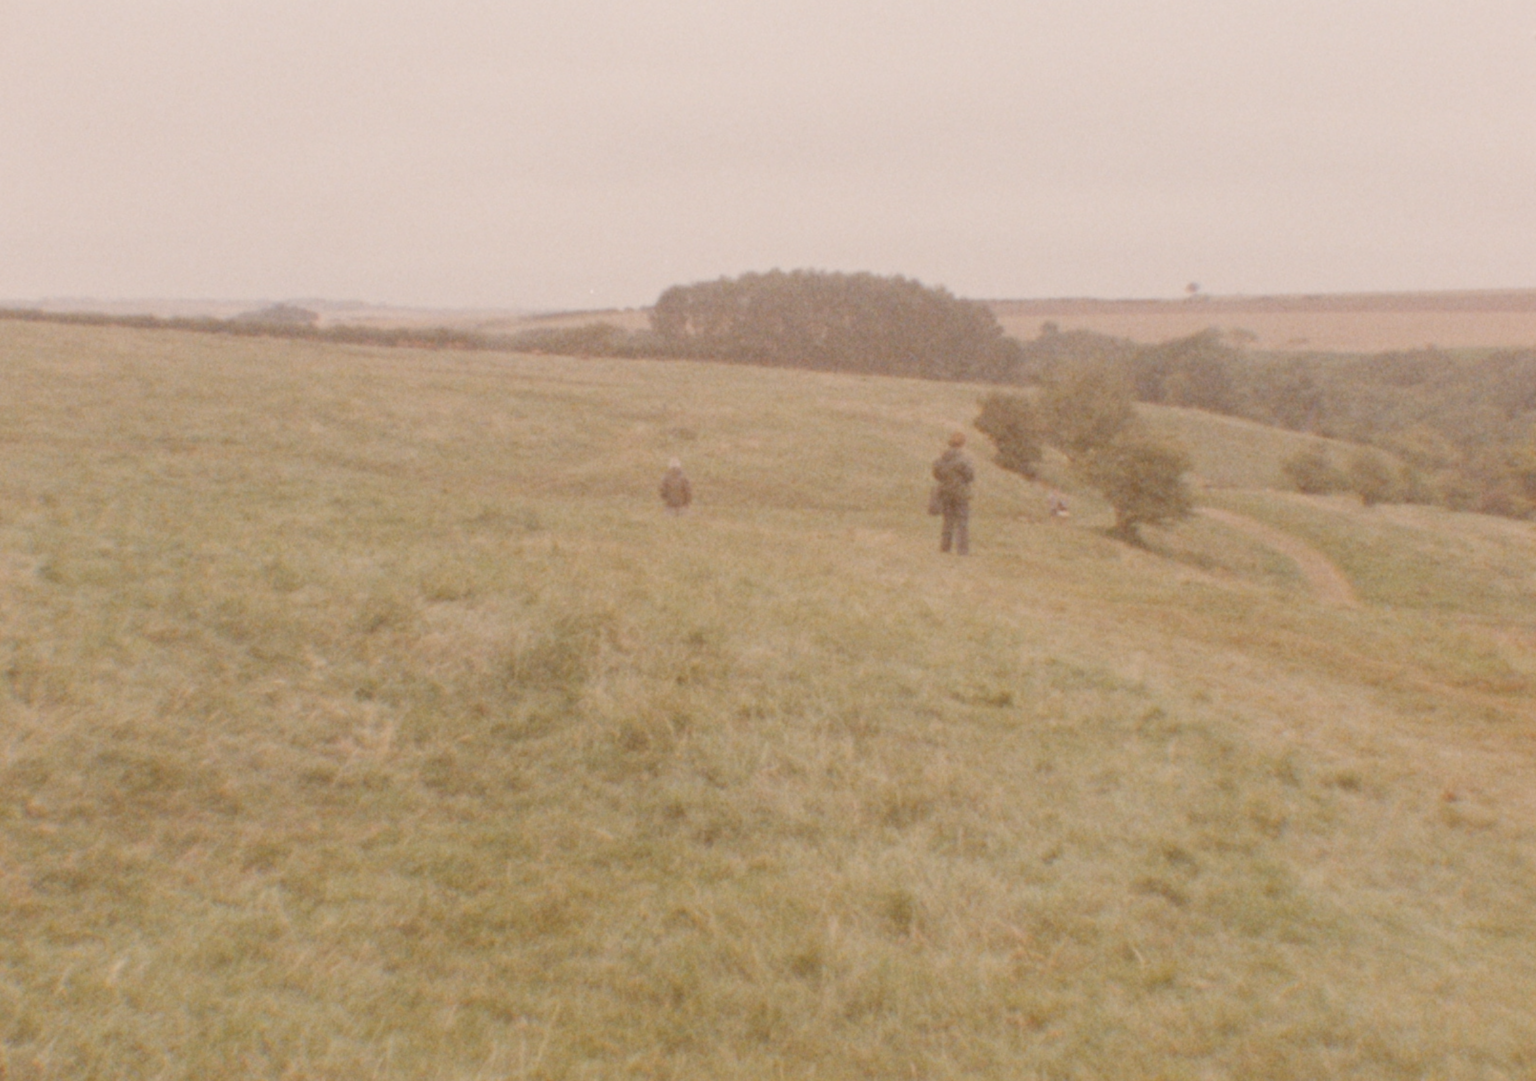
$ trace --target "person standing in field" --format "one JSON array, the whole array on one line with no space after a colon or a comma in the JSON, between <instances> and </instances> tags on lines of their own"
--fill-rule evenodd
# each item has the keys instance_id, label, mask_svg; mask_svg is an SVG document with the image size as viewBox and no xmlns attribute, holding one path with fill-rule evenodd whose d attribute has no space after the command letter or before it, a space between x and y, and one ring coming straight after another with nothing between
<instances>
[{"instance_id":1,"label":"person standing in field","mask_svg":"<svg viewBox=\"0 0 1536 1081\"><path fill-rule=\"evenodd\" d=\"M681 460L674 458L669 461L668 467L663 476L660 487L660 495L668 513L674 516L680 516L692 502L691 484L683 470Z\"/></svg>"},{"instance_id":2,"label":"person standing in field","mask_svg":"<svg viewBox=\"0 0 1536 1081\"><path fill-rule=\"evenodd\" d=\"M971 488L974 478L974 468L970 459L964 452L965 434L956 431L949 439L948 447L933 465L932 474L937 483L935 499L943 520L940 552L950 552L952 547L957 555L967 555L969 548L968 523Z\"/></svg>"}]
</instances>

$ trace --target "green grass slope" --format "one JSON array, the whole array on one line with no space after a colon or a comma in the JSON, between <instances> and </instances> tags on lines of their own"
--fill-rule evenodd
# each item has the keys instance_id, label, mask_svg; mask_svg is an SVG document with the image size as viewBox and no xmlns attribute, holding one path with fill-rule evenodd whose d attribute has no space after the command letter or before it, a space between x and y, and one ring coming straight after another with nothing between
<instances>
[{"instance_id":1,"label":"green grass slope","mask_svg":"<svg viewBox=\"0 0 1536 1081\"><path fill-rule=\"evenodd\" d=\"M1447 617L1506 623L1531 628L1536 608L1536 532L1529 523L1496 517L1453 512L1442 508L1407 505L1362 506L1358 499L1346 496L1310 497L1292 493L1233 492L1219 494L1222 505L1268 522L1312 543L1345 569L1358 590L1375 603Z\"/></svg>"},{"instance_id":2,"label":"green grass slope","mask_svg":"<svg viewBox=\"0 0 1536 1081\"><path fill-rule=\"evenodd\" d=\"M1156 434L1182 443L1191 453L1192 471L1201 483L1218 488L1290 488L1281 468L1286 460L1311 447L1321 445L1332 448L1335 461L1343 462L1354 445L1194 409L1142 404L1137 408Z\"/></svg>"},{"instance_id":3,"label":"green grass slope","mask_svg":"<svg viewBox=\"0 0 1536 1081\"><path fill-rule=\"evenodd\" d=\"M968 560L937 555L925 474L945 432L974 415L977 388L716 366L351 349L166 333L0 324L0 1075L10 1078L1513 1078L1536 1073L1536 932L1529 589L1468 591L1454 620L1362 579L1360 610L1315 604L1281 558L1209 520L1154 533L1149 551L1107 541L1105 510L1084 498L1069 523L1047 519L1040 491L983 463ZM1319 546L1358 535L1325 507L1260 494L1247 512L1294 519ZM1383 515L1366 542L1379 558L1429 566L1452 554ZM686 518L663 517L654 488L671 455L685 458L699 501ZM1444 522L1500 579L1525 540Z\"/></svg>"}]
</instances>

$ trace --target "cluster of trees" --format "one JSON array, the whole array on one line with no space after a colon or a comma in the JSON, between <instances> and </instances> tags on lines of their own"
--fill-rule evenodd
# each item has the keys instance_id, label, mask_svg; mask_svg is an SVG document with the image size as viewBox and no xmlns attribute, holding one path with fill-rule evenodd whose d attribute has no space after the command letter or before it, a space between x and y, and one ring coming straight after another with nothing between
<instances>
[{"instance_id":1,"label":"cluster of trees","mask_svg":"<svg viewBox=\"0 0 1536 1081\"><path fill-rule=\"evenodd\" d=\"M1160 524L1183 518L1192 511L1192 497L1184 477L1191 464L1184 449L1151 437L1134 412L1132 387L1122 374L1109 366L1060 368L1045 380L1037 404L1020 393L995 392L984 398L974 426L988 436L996 448L995 461L1004 468L1034 479L1047 444L1065 454L1078 477L1102 493L1116 513L1114 533L1135 543L1140 524Z\"/></svg>"},{"instance_id":2,"label":"cluster of trees","mask_svg":"<svg viewBox=\"0 0 1536 1081\"><path fill-rule=\"evenodd\" d=\"M1353 357L1307 357L1257 361L1254 376L1270 394L1253 394L1241 412L1256 419L1370 445L1390 457L1378 501L1418 502L1521 518L1536 516L1536 349L1457 354L1426 350ZM1360 489L1358 454L1335 475L1321 471L1322 490Z\"/></svg>"},{"instance_id":3,"label":"cluster of trees","mask_svg":"<svg viewBox=\"0 0 1536 1081\"><path fill-rule=\"evenodd\" d=\"M1292 482L1304 492L1355 491L1367 502L1418 502L1516 517L1536 517L1536 349L1447 353L1433 349L1360 355L1316 354L1265 355L1248 351L1242 341L1213 330L1149 347L1085 331L1055 332L1048 324L1037 339L1024 345L1023 379L1044 384L1065 368L1109 369L1129 383L1138 401L1194 407L1370 447L1335 463L1322 446L1301 453L1285 466Z\"/></svg>"},{"instance_id":4,"label":"cluster of trees","mask_svg":"<svg viewBox=\"0 0 1536 1081\"><path fill-rule=\"evenodd\" d=\"M1485 448L1468 459L1451 448L1449 456L1421 457L1425 441L1417 437L1423 433L1389 433L1385 443L1398 449L1390 455L1367 446L1352 453L1340 465L1323 445L1305 449L1283 463L1284 472L1296 490L1314 494L1353 492L1366 504L1397 502L1445 506L1516 518L1536 518L1536 445L1530 438ZM1434 462L1450 463L1434 469Z\"/></svg>"},{"instance_id":5,"label":"cluster of trees","mask_svg":"<svg viewBox=\"0 0 1536 1081\"><path fill-rule=\"evenodd\" d=\"M1287 477L1298 491L1309 494L1323 494L1346 491L1356 493L1367 506L1389 501L1395 496L1401 495L1400 474L1385 456L1369 448L1362 448L1352 453L1342 468L1334 462L1326 447L1318 445L1299 452L1284 462L1282 468Z\"/></svg>"},{"instance_id":6,"label":"cluster of trees","mask_svg":"<svg viewBox=\"0 0 1536 1081\"><path fill-rule=\"evenodd\" d=\"M965 381L1010 382L1018 380L1022 354L1020 344L1006 336L990 307L906 278L803 270L773 271L667 288L650 311L651 326L665 354L702 356L736 361L864 373Z\"/></svg>"},{"instance_id":7,"label":"cluster of trees","mask_svg":"<svg viewBox=\"0 0 1536 1081\"><path fill-rule=\"evenodd\" d=\"M798 270L774 271L668 287L649 310L649 329L631 331L603 322L525 331L497 343L516 350L567 355L696 359L944 380L1017 383L1024 379L1024 345L1006 335L989 306L900 276Z\"/></svg>"}]
</instances>

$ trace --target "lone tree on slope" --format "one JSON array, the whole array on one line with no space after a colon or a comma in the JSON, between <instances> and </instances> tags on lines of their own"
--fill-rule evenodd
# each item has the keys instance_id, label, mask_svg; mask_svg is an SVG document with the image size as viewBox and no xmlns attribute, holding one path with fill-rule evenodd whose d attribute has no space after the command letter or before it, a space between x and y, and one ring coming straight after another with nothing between
<instances>
[{"instance_id":1,"label":"lone tree on slope","mask_svg":"<svg viewBox=\"0 0 1536 1081\"><path fill-rule=\"evenodd\" d=\"M1193 498L1182 476L1192 465L1184 449L1141 435L1133 435L1118 440L1091 453L1083 467L1086 479L1103 494L1115 511L1116 521L1112 533L1128 541L1140 543L1138 526L1162 524L1187 517L1192 512Z\"/></svg>"}]
</instances>

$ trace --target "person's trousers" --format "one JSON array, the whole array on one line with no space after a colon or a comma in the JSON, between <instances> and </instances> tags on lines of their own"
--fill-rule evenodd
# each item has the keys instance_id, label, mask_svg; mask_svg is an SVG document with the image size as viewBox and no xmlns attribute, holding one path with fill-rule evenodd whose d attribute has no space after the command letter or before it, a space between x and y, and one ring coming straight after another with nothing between
<instances>
[{"instance_id":1,"label":"person's trousers","mask_svg":"<svg viewBox=\"0 0 1536 1081\"><path fill-rule=\"evenodd\" d=\"M940 552L950 552L952 547L958 555L967 555L969 549L968 526L969 504L950 504L945 506L943 514L943 523L940 548Z\"/></svg>"}]
</instances>

